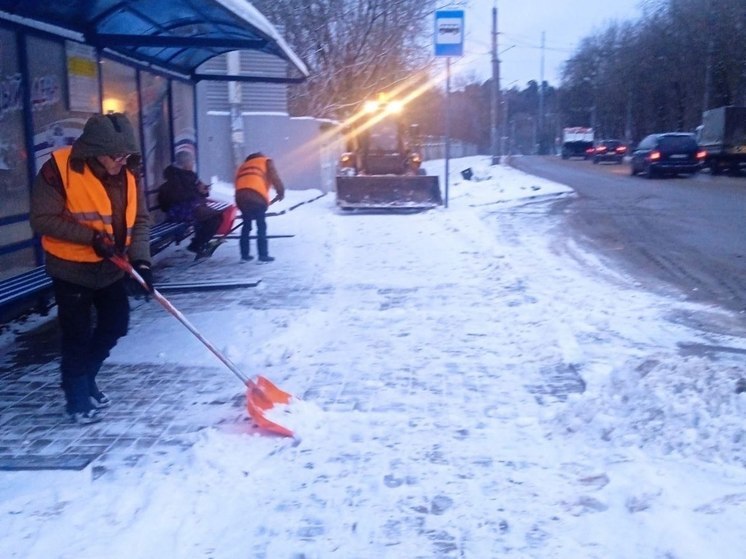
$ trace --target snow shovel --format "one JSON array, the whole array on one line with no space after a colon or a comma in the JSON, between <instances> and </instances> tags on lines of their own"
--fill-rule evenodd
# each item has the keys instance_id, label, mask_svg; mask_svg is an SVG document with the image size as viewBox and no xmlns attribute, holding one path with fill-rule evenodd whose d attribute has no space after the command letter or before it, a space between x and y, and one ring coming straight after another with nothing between
<instances>
[{"instance_id":1,"label":"snow shovel","mask_svg":"<svg viewBox=\"0 0 746 559\"><path fill-rule=\"evenodd\" d=\"M292 395L280 389L265 377L259 375L253 380L244 375L238 368L193 326L181 312L177 309L157 290L153 288L152 295L167 311L175 317L225 365L247 386L247 409L250 416L257 426L268 431L285 436L293 436L292 431L266 417L265 413L272 409L275 405L285 405L290 402ZM147 284L142 277L123 256L117 255L110 258L118 267L127 273L145 289L148 290Z\"/></svg>"},{"instance_id":2,"label":"snow shovel","mask_svg":"<svg viewBox=\"0 0 746 559\"><path fill-rule=\"evenodd\" d=\"M225 223L221 223L221 227L217 230L225 229L222 233L218 232L215 237L208 242L207 244L214 243L215 247L216 248L225 241L226 241L231 234L243 225L243 216L241 220L238 224L234 225L226 226ZM275 196L269 203L270 206L279 200L279 196ZM235 209L233 210L237 209L236 206L231 206ZM235 212L233 220L235 222Z\"/></svg>"}]
</instances>

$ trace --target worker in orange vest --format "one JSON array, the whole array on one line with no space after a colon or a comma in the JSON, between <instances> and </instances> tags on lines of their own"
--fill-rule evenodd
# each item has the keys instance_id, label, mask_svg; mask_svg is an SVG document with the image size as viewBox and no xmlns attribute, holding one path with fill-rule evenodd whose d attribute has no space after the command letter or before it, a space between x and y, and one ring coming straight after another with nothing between
<instances>
[{"instance_id":1,"label":"worker in orange vest","mask_svg":"<svg viewBox=\"0 0 746 559\"><path fill-rule=\"evenodd\" d=\"M47 273L52 279L61 333L61 383L66 402L66 412L72 421L79 424L95 423L101 419L99 410L112 404L110 398L98 388L96 377L104 361L119 339L127 333L129 322L129 303L124 274L109 258L125 254L152 292L151 258L149 244L149 212L139 179L140 153L132 124L124 113L114 113L89 117L79 138L70 146L57 149L41 168L34 182L31 198L30 225L41 238Z\"/></svg>"},{"instance_id":2,"label":"worker in orange vest","mask_svg":"<svg viewBox=\"0 0 746 559\"><path fill-rule=\"evenodd\" d=\"M285 189L272 160L260 152L249 155L238 169L235 178L235 201L242 214L243 222L239 245L242 261L246 262L254 259L250 254L250 242L251 222L256 220L257 230L257 245L259 262L270 262L275 259L268 254L268 246L266 220L266 213L270 203L270 188L273 187L277 194L276 199L283 200Z\"/></svg>"}]
</instances>

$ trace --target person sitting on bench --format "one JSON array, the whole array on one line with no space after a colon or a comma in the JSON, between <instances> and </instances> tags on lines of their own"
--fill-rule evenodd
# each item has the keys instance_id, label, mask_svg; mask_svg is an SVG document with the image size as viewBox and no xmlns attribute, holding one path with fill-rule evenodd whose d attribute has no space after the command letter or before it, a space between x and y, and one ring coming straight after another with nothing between
<instances>
[{"instance_id":1,"label":"person sitting on bench","mask_svg":"<svg viewBox=\"0 0 746 559\"><path fill-rule=\"evenodd\" d=\"M164 176L165 182L159 188L158 201L161 209L165 212L170 221L191 223L194 227L194 235L187 249L200 257L209 255L208 244L220 226L222 219L222 212L208 206L209 185L202 182L194 171L194 155L189 151L183 150L176 153L175 162L164 170Z\"/></svg>"}]
</instances>

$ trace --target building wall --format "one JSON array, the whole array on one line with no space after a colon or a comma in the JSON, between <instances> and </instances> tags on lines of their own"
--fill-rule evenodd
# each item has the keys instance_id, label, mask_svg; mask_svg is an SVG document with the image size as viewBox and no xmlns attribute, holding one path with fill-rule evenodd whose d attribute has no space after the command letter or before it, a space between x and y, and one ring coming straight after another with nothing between
<instances>
[{"instance_id":1,"label":"building wall","mask_svg":"<svg viewBox=\"0 0 746 559\"><path fill-rule=\"evenodd\" d=\"M240 84L239 111L269 112L287 114L287 84L245 82ZM287 63L273 56L264 53L243 51L239 53L236 71L242 75L258 75L275 78L284 78L287 74ZM229 82L221 81L206 81L198 83L198 95L202 102L201 107L203 112L228 110L230 101ZM229 58L228 54L223 54L209 60L199 67L199 74L213 74L224 75L228 74Z\"/></svg>"},{"instance_id":2,"label":"building wall","mask_svg":"<svg viewBox=\"0 0 746 559\"><path fill-rule=\"evenodd\" d=\"M205 80L197 85L198 112L199 116L198 131L200 141L199 174L214 180L232 182L235 171L248 154L259 151L274 159L281 177L287 188L333 190L337 162L342 150L342 143L331 122L308 117L301 118L289 117L287 104L288 84L212 81ZM258 52L241 52L237 59L231 60L230 55L220 55L200 66L200 73L256 75L271 77L284 77L287 73L287 63L275 57Z\"/></svg>"},{"instance_id":3,"label":"building wall","mask_svg":"<svg viewBox=\"0 0 746 559\"><path fill-rule=\"evenodd\" d=\"M317 189L327 192L333 190L337 162L342 151L341 138L332 122L311 118L292 118L285 115L249 113L242 115L244 135L241 156L260 151L275 161L281 178L287 188L296 190ZM232 155L231 122L229 113L214 111L200 117L199 126L200 147L199 174L211 182L218 181L232 182L236 169L244 159L235 162Z\"/></svg>"}]
</instances>

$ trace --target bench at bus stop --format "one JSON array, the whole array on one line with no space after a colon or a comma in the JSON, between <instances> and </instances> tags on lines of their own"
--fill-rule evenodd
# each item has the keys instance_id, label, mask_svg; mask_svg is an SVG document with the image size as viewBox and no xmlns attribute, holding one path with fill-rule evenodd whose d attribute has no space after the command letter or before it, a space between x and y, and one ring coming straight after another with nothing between
<instances>
[{"instance_id":1,"label":"bench at bus stop","mask_svg":"<svg viewBox=\"0 0 746 559\"><path fill-rule=\"evenodd\" d=\"M52 281L42 265L7 278L0 281L0 324L31 311L36 311L45 316L52 305ZM164 221L151 227L150 234L150 242L151 254L155 255L164 250L172 244L178 244L193 233L191 223ZM221 211L232 209L232 205L224 202L210 201L208 205ZM231 225L236 212L233 212L229 226Z\"/></svg>"}]
</instances>

